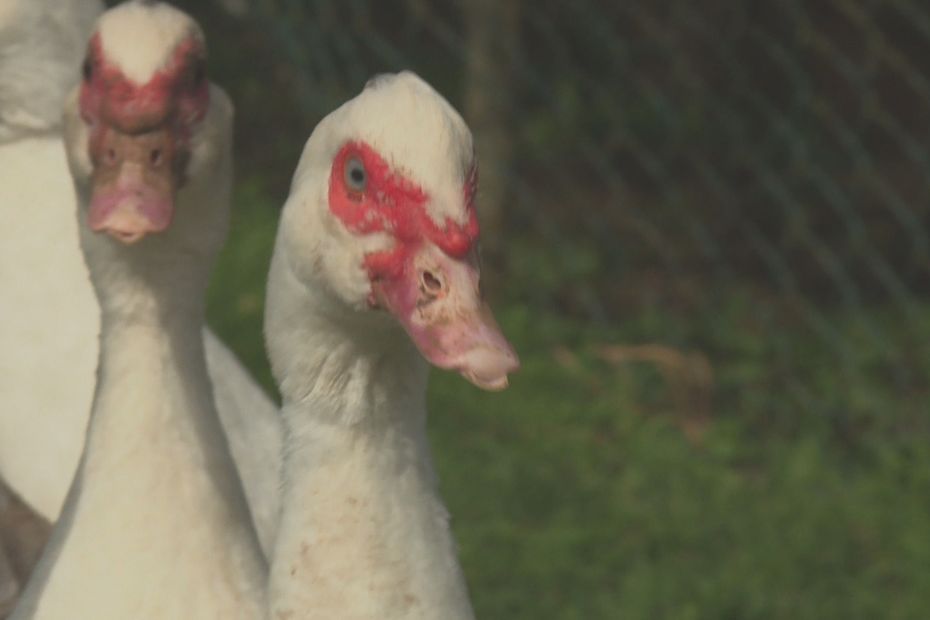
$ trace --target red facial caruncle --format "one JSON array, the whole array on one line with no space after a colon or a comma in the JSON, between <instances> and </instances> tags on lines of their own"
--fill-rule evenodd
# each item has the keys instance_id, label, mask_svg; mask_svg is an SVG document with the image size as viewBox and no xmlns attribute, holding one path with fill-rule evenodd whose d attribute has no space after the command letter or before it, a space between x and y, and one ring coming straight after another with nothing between
<instances>
[{"instance_id":1,"label":"red facial caruncle","mask_svg":"<svg viewBox=\"0 0 930 620\"><path fill-rule=\"evenodd\" d=\"M396 277L400 274L409 255L423 242L433 243L452 258L464 258L475 248L479 234L478 220L474 209L472 183L467 183L465 200L466 222L462 225L448 217L440 227L427 212L429 197L420 187L393 171L374 149L364 143L352 142L342 148L334 160L330 182L330 208L350 231L359 234L387 232L398 242L393 250L372 254L366 257L365 265L372 280ZM358 174L358 163L365 177L365 190L353 185L351 174Z\"/></svg>"},{"instance_id":2,"label":"red facial caruncle","mask_svg":"<svg viewBox=\"0 0 930 620\"><path fill-rule=\"evenodd\" d=\"M189 142L192 130L205 117L209 103L209 87L205 73L205 53L202 41L193 35L176 46L167 62L142 85L126 77L117 65L107 58L99 34L95 34L89 45L79 97L79 114L89 128L89 154L94 167L88 223L93 230L106 232L125 243L132 243L150 233L163 231L169 226L173 215L176 191L183 185L189 153Z\"/></svg>"},{"instance_id":3,"label":"red facial caruncle","mask_svg":"<svg viewBox=\"0 0 930 620\"><path fill-rule=\"evenodd\" d=\"M519 367L516 355L500 331L490 311L481 299L478 283L477 248L479 229L474 204L478 170L473 166L463 182L462 193L463 224L449 218L438 224L430 214L431 197L419 185L392 168L372 147L362 142L348 142L334 158L329 181L329 209L349 231L358 235L386 233L394 240L393 248L365 255L364 265L371 283L370 304L388 310L398 319L426 359L441 368L454 369L481 388L501 389L507 386L507 374Z\"/></svg>"}]
</instances>

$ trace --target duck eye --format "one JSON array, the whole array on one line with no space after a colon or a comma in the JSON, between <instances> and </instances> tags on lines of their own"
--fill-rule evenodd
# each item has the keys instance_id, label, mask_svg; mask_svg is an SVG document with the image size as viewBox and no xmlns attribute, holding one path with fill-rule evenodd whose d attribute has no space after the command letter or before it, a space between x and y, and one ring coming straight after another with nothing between
<instances>
[{"instance_id":1,"label":"duck eye","mask_svg":"<svg viewBox=\"0 0 930 620\"><path fill-rule=\"evenodd\" d=\"M367 184L367 173L361 160L356 157L352 157L347 160L344 173L346 186L353 192L362 193L366 190Z\"/></svg>"},{"instance_id":2,"label":"duck eye","mask_svg":"<svg viewBox=\"0 0 930 620\"><path fill-rule=\"evenodd\" d=\"M85 82L89 82L91 80L93 72L93 67L90 58L86 58L83 63L82 68L82 72L83 78Z\"/></svg>"}]
</instances>

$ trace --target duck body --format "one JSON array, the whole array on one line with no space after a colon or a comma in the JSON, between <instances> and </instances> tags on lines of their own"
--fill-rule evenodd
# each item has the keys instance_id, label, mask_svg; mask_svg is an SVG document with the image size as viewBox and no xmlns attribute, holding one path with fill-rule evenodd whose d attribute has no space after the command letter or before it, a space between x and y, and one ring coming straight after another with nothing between
<instances>
[{"instance_id":1,"label":"duck body","mask_svg":"<svg viewBox=\"0 0 930 620\"><path fill-rule=\"evenodd\" d=\"M50 521L58 519L82 451L94 389L100 331L100 311L80 248L76 215L76 196L62 139L60 117L65 94L79 79L81 59L95 18L103 6L96 0L70 0L62 4L43 0L10 0L0 13L0 97L6 113L0 112L0 284L4 291L0 307L0 341L5 342L0 357L0 476L30 506ZM277 408L232 353L207 327L202 336L218 409L264 545L269 548L277 524L281 428ZM5 82L13 76L23 76L12 89Z\"/></svg>"},{"instance_id":2,"label":"duck body","mask_svg":"<svg viewBox=\"0 0 930 620\"><path fill-rule=\"evenodd\" d=\"M77 196L77 232L100 313L100 340L91 413L80 464L53 534L12 618L16 620L36 619L215 618L256 619L262 615L267 567L215 404L202 336L206 288L210 271L228 229L232 158L232 106L224 92L206 80L203 65L206 52L202 30L187 15L163 3L129 1L102 14L89 45L83 80L65 103L65 146Z\"/></svg>"},{"instance_id":3,"label":"duck body","mask_svg":"<svg viewBox=\"0 0 930 620\"><path fill-rule=\"evenodd\" d=\"M283 414L288 436L283 467L285 474L282 521L273 554L269 591L272 616L308 619L338 618L360 620L412 618L462 620L473 618L464 577L458 564L448 514L439 495L426 432L425 392L428 366L401 331L385 317L374 317L375 324L341 312L327 300L307 293L294 277L282 255L276 255L269 282L268 333L288 334L291 346L282 341L270 343L271 348L286 347L292 352L287 372ZM297 375L296 368L306 369L306 374Z\"/></svg>"},{"instance_id":4,"label":"duck body","mask_svg":"<svg viewBox=\"0 0 930 620\"><path fill-rule=\"evenodd\" d=\"M260 618L264 578L264 559L250 522L247 504L228 453L219 420L209 414L213 409L200 331L196 315L164 322L152 305L128 320L126 316L104 317L99 378L84 456L62 516L13 618L59 619L182 618Z\"/></svg>"},{"instance_id":5,"label":"duck body","mask_svg":"<svg viewBox=\"0 0 930 620\"><path fill-rule=\"evenodd\" d=\"M0 145L0 233L5 239L0 245L0 280L4 288L3 319L0 323L0 339L6 351L0 356L0 474L27 502L49 519L56 520L81 452L94 385L100 311L79 252L74 190L61 137L52 134L31 136Z\"/></svg>"},{"instance_id":6,"label":"duck body","mask_svg":"<svg viewBox=\"0 0 930 620\"><path fill-rule=\"evenodd\" d=\"M473 201L476 177L471 135L462 119L440 95L416 75L406 72L375 77L360 94L322 120L307 142L282 213L269 276L265 316L265 337L272 369L282 395L285 430L282 517L272 556L268 590L269 618L369 620L469 620L474 617L446 511L439 494L426 431L427 363L457 371L482 389L502 389L519 362L478 294L477 229Z\"/></svg>"}]
</instances>

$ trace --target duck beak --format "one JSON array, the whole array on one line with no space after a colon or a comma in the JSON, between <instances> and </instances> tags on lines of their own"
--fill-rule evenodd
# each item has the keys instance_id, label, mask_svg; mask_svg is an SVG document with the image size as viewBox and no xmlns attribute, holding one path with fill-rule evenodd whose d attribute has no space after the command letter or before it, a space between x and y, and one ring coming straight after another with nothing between
<instances>
[{"instance_id":1,"label":"duck beak","mask_svg":"<svg viewBox=\"0 0 930 620\"><path fill-rule=\"evenodd\" d=\"M445 254L434 245L425 244L409 256L400 275L394 278L378 280L371 286L374 304L386 309L399 321L421 353L430 363L440 368L457 371L466 379L478 387L490 391L500 391L508 386L508 374L519 369L519 360L514 350L501 331L489 307L481 298L479 287L479 272L474 258L456 259Z\"/></svg>"},{"instance_id":2,"label":"duck beak","mask_svg":"<svg viewBox=\"0 0 930 620\"><path fill-rule=\"evenodd\" d=\"M157 128L140 133L127 133L111 127L102 127L99 137L91 143L91 154L94 166L88 224L96 232L105 232L123 243L130 244L138 241L148 234L161 232L167 229L173 217L175 197L181 183L186 153L176 149L172 129Z\"/></svg>"}]
</instances>

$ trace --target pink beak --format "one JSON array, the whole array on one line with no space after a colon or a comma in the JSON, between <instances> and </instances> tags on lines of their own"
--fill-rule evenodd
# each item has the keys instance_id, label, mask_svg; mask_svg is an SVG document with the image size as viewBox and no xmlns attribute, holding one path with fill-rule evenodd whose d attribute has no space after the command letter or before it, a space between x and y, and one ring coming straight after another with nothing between
<instances>
[{"instance_id":1,"label":"pink beak","mask_svg":"<svg viewBox=\"0 0 930 620\"><path fill-rule=\"evenodd\" d=\"M472 261L451 258L432 244L424 244L409 256L399 277L375 282L372 289L375 300L393 314L403 326L419 350L429 362L440 368L458 371L463 377L482 389L496 391L508 387L508 374L519 369L519 361L512 347L502 333L486 303L481 298L478 285L480 273Z\"/></svg>"},{"instance_id":2,"label":"pink beak","mask_svg":"<svg viewBox=\"0 0 930 620\"><path fill-rule=\"evenodd\" d=\"M148 234L162 232L168 228L173 216L175 195L180 183L180 169L185 160L185 153L176 151L170 129L161 129L139 134L131 134L107 127L100 140L93 143L92 150L95 166L92 182L93 187L88 218L89 227L96 232L106 232L123 243L130 244L138 241Z\"/></svg>"}]
</instances>

